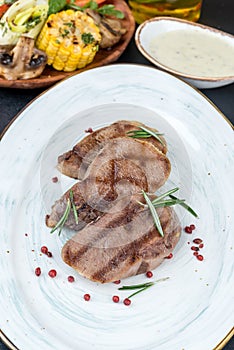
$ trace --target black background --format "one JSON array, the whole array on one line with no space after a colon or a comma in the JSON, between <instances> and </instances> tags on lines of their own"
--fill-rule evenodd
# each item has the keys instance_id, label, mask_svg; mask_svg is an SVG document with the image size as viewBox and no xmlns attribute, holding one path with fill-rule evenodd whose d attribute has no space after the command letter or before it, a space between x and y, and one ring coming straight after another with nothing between
<instances>
[{"instance_id":1,"label":"black background","mask_svg":"<svg viewBox=\"0 0 234 350\"><path fill-rule=\"evenodd\" d=\"M203 0L202 13L199 22L225 31L234 35L234 0ZM33 99L46 89L21 90L0 88L0 134L7 125L22 108ZM214 89L209 89L201 90L226 116L234 125L234 84L232 84L227 86ZM127 48L118 61L118 62L129 63L136 63L140 64L151 65L139 52L137 49L133 38ZM226 350L234 350L234 337L223 349ZM8 349L0 340L0 350L6 350ZM211 349L196 349L199 350L213 350ZM198 334L194 336L194 341L196 341L196 337ZM32 350L30 349L19 349L22 350ZM180 350L178 349L167 349L170 350Z\"/></svg>"}]
</instances>

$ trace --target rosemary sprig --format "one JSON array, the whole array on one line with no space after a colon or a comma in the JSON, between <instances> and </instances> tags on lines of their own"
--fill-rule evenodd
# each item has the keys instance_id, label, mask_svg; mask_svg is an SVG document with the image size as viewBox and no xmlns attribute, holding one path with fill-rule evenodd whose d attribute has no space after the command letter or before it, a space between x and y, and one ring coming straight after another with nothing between
<instances>
[{"instance_id":1,"label":"rosemary sprig","mask_svg":"<svg viewBox=\"0 0 234 350\"><path fill-rule=\"evenodd\" d=\"M159 233L163 238L164 236L163 231L161 225L160 220L157 213L156 208L172 206L178 204L182 206L183 207L194 216L198 219L198 214L189 206L186 204L184 199L179 199L171 194L179 190L178 186L175 188L170 190L159 196L153 200L151 201L147 194L142 190L142 193L148 207L151 212L155 225ZM137 202L141 205L145 205L143 203L139 202ZM163 199L166 197L171 197L168 199Z\"/></svg>"},{"instance_id":2,"label":"rosemary sprig","mask_svg":"<svg viewBox=\"0 0 234 350\"><path fill-rule=\"evenodd\" d=\"M165 145L164 143L160 137L160 136L164 135L162 133L156 132L153 131L141 126L138 127L142 130L132 130L128 132L127 133L129 137L136 138L148 138L153 136L155 138L164 146Z\"/></svg>"},{"instance_id":3,"label":"rosemary sprig","mask_svg":"<svg viewBox=\"0 0 234 350\"><path fill-rule=\"evenodd\" d=\"M74 197L73 192L74 191L70 190L70 198L72 207L75 220L75 223L78 224L79 220L78 221L78 216L76 208L74 201Z\"/></svg>"},{"instance_id":4,"label":"rosemary sprig","mask_svg":"<svg viewBox=\"0 0 234 350\"><path fill-rule=\"evenodd\" d=\"M139 290L138 290L127 297L129 299L139 293L140 293L145 290L153 286L154 285L150 285L148 286L147 286Z\"/></svg>"},{"instance_id":5,"label":"rosemary sprig","mask_svg":"<svg viewBox=\"0 0 234 350\"><path fill-rule=\"evenodd\" d=\"M159 233L163 238L164 236L163 230L162 228L159 217L155 208L147 194L146 194L144 190L142 190L142 193L150 211L152 215L154 223Z\"/></svg>"},{"instance_id":6,"label":"rosemary sprig","mask_svg":"<svg viewBox=\"0 0 234 350\"><path fill-rule=\"evenodd\" d=\"M154 285L155 282L149 282L145 283L136 285L124 286L123 286L117 289L120 290L129 290L140 289L150 286Z\"/></svg>"},{"instance_id":7,"label":"rosemary sprig","mask_svg":"<svg viewBox=\"0 0 234 350\"><path fill-rule=\"evenodd\" d=\"M54 233L59 227L59 231L58 235L60 235L63 228L67 220L71 210L72 207L73 211L73 212L76 224L78 224L78 216L76 208L74 202L73 198L74 198L73 192L71 189L69 193L70 196L67 201L67 205L63 215L60 219L56 225L50 232L51 234Z\"/></svg>"},{"instance_id":8,"label":"rosemary sprig","mask_svg":"<svg viewBox=\"0 0 234 350\"><path fill-rule=\"evenodd\" d=\"M60 235L65 223L66 223L67 220L71 209L71 204L70 197L67 201L67 205L63 215L56 225L50 232L51 234L54 233L59 227L59 231L58 235Z\"/></svg>"},{"instance_id":9,"label":"rosemary sprig","mask_svg":"<svg viewBox=\"0 0 234 350\"><path fill-rule=\"evenodd\" d=\"M165 277L167 278L164 278L157 280L153 282L149 282L142 284L126 286L121 286L123 287L118 288L118 290L137 290L137 291L128 296L128 300L129 299L139 293L151 287L157 283L169 279L169 277Z\"/></svg>"}]
</instances>

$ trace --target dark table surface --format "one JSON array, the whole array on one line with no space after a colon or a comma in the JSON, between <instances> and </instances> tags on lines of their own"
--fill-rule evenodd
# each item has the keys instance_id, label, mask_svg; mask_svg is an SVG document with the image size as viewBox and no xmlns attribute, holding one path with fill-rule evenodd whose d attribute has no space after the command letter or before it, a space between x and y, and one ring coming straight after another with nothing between
<instances>
[{"instance_id":1,"label":"dark table surface","mask_svg":"<svg viewBox=\"0 0 234 350\"><path fill-rule=\"evenodd\" d=\"M199 22L219 29L230 33L234 35L234 0L203 0L203 4L201 16ZM0 88L0 134L14 116L33 99L46 89L21 90ZM232 84L227 86L214 89L201 90L224 114L234 125L234 84ZM147 65L151 65L138 51L135 45L133 38L129 45L118 61L118 62L143 64ZM234 339L233 337L223 349L226 350L234 350ZM8 349L0 340L0 350L6 350ZM200 350L213 350L211 349L197 349ZM31 350L29 349L19 349L22 350ZM177 350L175 349L167 349L170 350Z\"/></svg>"}]
</instances>

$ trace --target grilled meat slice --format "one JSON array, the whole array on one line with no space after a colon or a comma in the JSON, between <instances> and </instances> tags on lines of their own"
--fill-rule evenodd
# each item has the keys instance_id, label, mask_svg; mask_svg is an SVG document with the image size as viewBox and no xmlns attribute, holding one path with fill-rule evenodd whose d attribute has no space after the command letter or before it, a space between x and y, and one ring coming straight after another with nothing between
<instances>
[{"instance_id":1,"label":"grilled meat slice","mask_svg":"<svg viewBox=\"0 0 234 350\"><path fill-rule=\"evenodd\" d=\"M100 151L89 167L84 180L75 184L72 188L74 198L74 202L77 208L79 219L79 225L76 226L72 210L66 223L67 226L73 229L79 229L89 222L94 220L115 205L115 202L126 196L130 196L135 193L139 192L143 189L147 192L154 192L165 183L170 173L171 166L168 158L153 145L148 142L130 138L121 137L109 141ZM62 216L65 210L70 191L68 191L53 205L51 215L47 216L46 221L47 226L54 227Z\"/></svg>"},{"instance_id":2,"label":"grilled meat slice","mask_svg":"<svg viewBox=\"0 0 234 350\"><path fill-rule=\"evenodd\" d=\"M84 177L87 169L99 151L104 147L105 143L112 139L127 135L126 132L133 130L139 130L139 126L146 126L138 122L130 121L126 121L122 120L124 121L119 121L112 124L110 126L104 127L92 133L87 136L74 146L72 150L70 150L62 155L58 157L58 168L61 173L68 176L73 178L82 180ZM161 151L166 154L167 148L165 139L161 137L163 144L161 143L153 137L151 137L145 140L151 143L155 146ZM158 130L153 129L147 127L147 128L156 131Z\"/></svg>"},{"instance_id":3,"label":"grilled meat slice","mask_svg":"<svg viewBox=\"0 0 234 350\"><path fill-rule=\"evenodd\" d=\"M74 215L73 210L71 210L66 221L65 225L71 229L78 230L82 229L86 224L92 221L97 219L103 213L92 206L88 204L87 199L85 192L86 187L88 186L88 182L81 182L76 184L62 196L59 200L56 201L52 207L51 215L46 215L46 225L51 228L55 227L63 215L65 211L68 201L70 197L70 190L72 190L73 194L73 201L75 205L79 220L77 225Z\"/></svg>"},{"instance_id":4,"label":"grilled meat slice","mask_svg":"<svg viewBox=\"0 0 234 350\"><path fill-rule=\"evenodd\" d=\"M155 268L172 252L180 237L181 229L178 218L174 210L170 207L166 207L157 209L160 219L164 234L164 238L160 236L153 222L152 215L147 207L143 207L138 203L139 197L134 196L125 208L107 213L96 221L89 224L66 243L62 250L62 259L80 274L85 277L93 281L104 283L111 282L145 272Z\"/></svg>"},{"instance_id":5,"label":"grilled meat slice","mask_svg":"<svg viewBox=\"0 0 234 350\"><path fill-rule=\"evenodd\" d=\"M148 192L154 192L164 184L170 173L171 168L169 159L152 144L142 139L142 140L123 137L121 137L108 141L92 162L87 171L85 177L93 180L98 188L99 195L103 195L104 192L113 192L113 186L119 186L124 187L123 191L126 191L128 186L134 183L134 192L141 190L143 185ZM94 188L92 188L92 192L94 192Z\"/></svg>"}]
</instances>

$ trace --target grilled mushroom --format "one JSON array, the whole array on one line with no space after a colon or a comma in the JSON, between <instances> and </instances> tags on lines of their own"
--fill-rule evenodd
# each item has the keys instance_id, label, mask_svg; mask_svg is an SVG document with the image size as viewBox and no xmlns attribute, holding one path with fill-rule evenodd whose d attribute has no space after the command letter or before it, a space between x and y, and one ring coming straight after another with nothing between
<instances>
[{"instance_id":1,"label":"grilled mushroom","mask_svg":"<svg viewBox=\"0 0 234 350\"><path fill-rule=\"evenodd\" d=\"M86 9L86 13L91 17L92 17L95 23L99 28L101 33L102 38L100 44L100 48L109 48L113 46L120 41L122 35L126 33L126 29L122 27L122 23L121 20L116 19L103 16L100 15L96 12L90 9Z\"/></svg>"},{"instance_id":2,"label":"grilled mushroom","mask_svg":"<svg viewBox=\"0 0 234 350\"><path fill-rule=\"evenodd\" d=\"M10 46L0 46L0 76L1 76L8 80L27 79L36 77L40 75L44 69L47 61L47 55L43 51L39 50L34 47L34 39L26 36L21 36L17 42L16 46L8 45Z\"/></svg>"}]
</instances>

